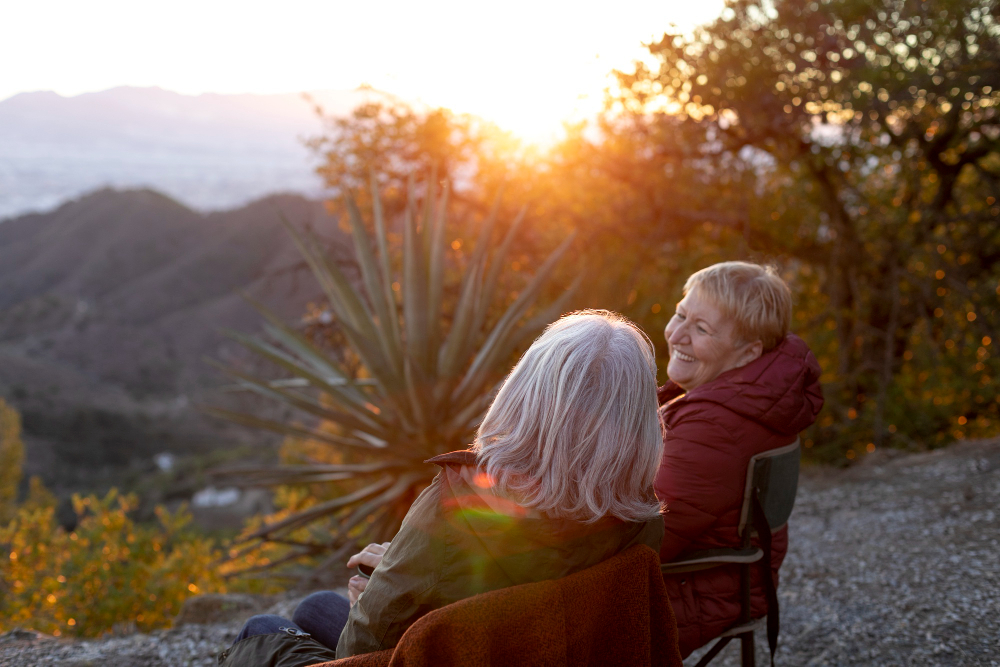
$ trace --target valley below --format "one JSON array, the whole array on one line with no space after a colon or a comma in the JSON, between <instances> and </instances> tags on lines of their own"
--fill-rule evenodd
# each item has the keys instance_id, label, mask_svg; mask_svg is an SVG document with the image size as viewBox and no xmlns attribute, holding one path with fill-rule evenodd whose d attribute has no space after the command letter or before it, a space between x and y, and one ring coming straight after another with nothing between
<instances>
[{"instance_id":1,"label":"valley below","mask_svg":"<svg viewBox=\"0 0 1000 667\"><path fill-rule=\"evenodd\" d=\"M155 191L102 189L46 213L28 215L0 222L0 396L21 413L26 452L25 479L34 474L62 498L72 492L138 486L144 478L161 471L154 458L163 453L194 464L174 471L174 475L235 456L273 457L276 438L202 416L199 405L263 407L245 394L231 391L233 382L209 364L209 359L255 371L256 361L222 331L257 332L263 320L243 295L263 303L289 322L301 320L309 301L319 301L320 293L281 222L282 216L295 226L312 228L337 255L345 239L321 203L295 195L274 195L234 210L201 214ZM180 485L190 491L191 480Z\"/></svg>"}]
</instances>

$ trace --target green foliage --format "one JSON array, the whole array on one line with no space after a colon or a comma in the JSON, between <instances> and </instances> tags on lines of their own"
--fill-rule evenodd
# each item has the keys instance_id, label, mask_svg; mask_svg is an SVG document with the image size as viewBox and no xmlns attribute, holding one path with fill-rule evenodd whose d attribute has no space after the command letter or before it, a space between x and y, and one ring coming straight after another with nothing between
<instances>
[{"instance_id":1,"label":"green foliage","mask_svg":"<svg viewBox=\"0 0 1000 667\"><path fill-rule=\"evenodd\" d=\"M120 496L113 490L103 498L74 496L73 505L79 519L76 529L68 533L54 522L54 506L26 503L6 526L0 529L0 628L27 627L56 635L98 636L108 632L135 629L148 630L170 624L185 598L201 592L223 592L222 576L213 564L219 558L210 541L193 536L189 526L190 516L182 510L174 514L158 508L158 527L136 526L127 515L137 505L135 496Z\"/></svg>"},{"instance_id":2,"label":"green foliage","mask_svg":"<svg viewBox=\"0 0 1000 667\"><path fill-rule=\"evenodd\" d=\"M22 474L22 465L24 457L24 447L20 437L21 431L21 423L19 413L0 399L0 523L9 520L15 512L18 489Z\"/></svg>"},{"instance_id":3,"label":"green foliage","mask_svg":"<svg viewBox=\"0 0 1000 667\"><path fill-rule=\"evenodd\" d=\"M1000 324L1000 208L997 204L1000 169L1000 30L993 3L987 0L863 1L733 0L719 19L689 36L669 35L649 47L657 65L619 74L621 89L613 107L618 124L652 139L646 154L677 156L686 169L674 173L718 199L718 204L703 206L705 226L688 237L696 243L711 233L729 241L732 255L778 259L797 294L796 329L808 339L823 365L828 408L806 442L820 459L844 461L883 444L938 445L957 437L996 433L1000 412L995 396L998 366L989 349ZM668 144L664 131L679 128L688 141ZM690 216L667 215L663 227L682 227Z\"/></svg>"},{"instance_id":4,"label":"green foliage","mask_svg":"<svg viewBox=\"0 0 1000 667\"><path fill-rule=\"evenodd\" d=\"M305 507L243 536L244 541L270 540L297 546L282 561L333 551L327 562L334 562L366 540L392 537L411 502L434 475L433 467L422 462L436 454L466 447L516 351L562 313L574 287L543 308L537 305L543 286L573 239L567 239L541 263L533 277L519 282L502 274L523 214L511 224L497 247L493 246L496 213L478 222L478 240L470 247L453 240L454 227L448 223L449 185L437 196L433 177L421 202L411 182L408 201L398 221L385 216L372 175L371 236L360 208L351 194L345 196L359 276L353 281L323 253L315 237L288 228L325 294L333 323L346 346L345 358L338 358L258 305L267 322L265 338L232 333L234 339L283 370L286 376L275 380L256 378L234 368L222 368L247 389L298 410L308 422L288 423L217 409L208 412L250 426L272 430L329 449L328 462L220 471L215 476L231 484L264 485L337 483L337 496ZM402 224L402 249L390 242L389 224Z\"/></svg>"},{"instance_id":5,"label":"green foliage","mask_svg":"<svg viewBox=\"0 0 1000 667\"><path fill-rule=\"evenodd\" d=\"M244 558L220 565L221 554L212 541L198 535L192 527L190 514L183 508L174 513L157 506L155 525L137 525L130 517L138 505L135 495L121 496L114 490L103 496L72 497L77 522L75 529L68 532L55 521L56 498L35 475L29 481L27 496L20 505L14 503L23 460L17 412L0 401L0 474L10 502L0 506L6 513L0 521L0 632L21 626L56 635L99 636L108 632L152 629L170 625L186 598L201 593L218 593L234 588L249 592L273 592L276 583L239 579L226 586L226 579L235 571L254 566L255 560Z\"/></svg>"},{"instance_id":6,"label":"green foliage","mask_svg":"<svg viewBox=\"0 0 1000 667\"><path fill-rule=\"evenodd\" d=\"M52 508L56 507L58 500L54 494L46 488L41 480L39 476L32 476L29 480L29 484L27 496L19 508L21 510L36 510Z\"/></svg>"}]
</instances>

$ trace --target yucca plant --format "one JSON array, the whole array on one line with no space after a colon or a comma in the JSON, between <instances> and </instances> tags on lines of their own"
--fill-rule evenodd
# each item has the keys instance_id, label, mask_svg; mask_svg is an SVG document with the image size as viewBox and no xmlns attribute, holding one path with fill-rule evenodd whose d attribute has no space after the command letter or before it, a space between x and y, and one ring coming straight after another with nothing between
<instances>
[{"instance_id":1,"label":"yucca plant","mask_svg":"<svg viewBox=\"0 0 1000 667\"><path fill-rule=\"evenodd\" d=\"M571 236L556 248L514 298L502 287L505 263L524 216L524 209L511 224L498 247L492 242L500 197L480 229L475 247L460 261L449 258L445 234L450 197L447 184L436 194L433 177L420 206L411 181L408 204L402 214L403 238L401 252L391 253L386 220L373 174L371 181L373 239L352 195L343 198L351 225L359 278L355 283L325 254L314 235L286 226L327 298L334 325L362 365L353 373L346 365L259 304L255 304L267 322L262 337L230 333L240 344L282 369L285 377L262 379L229 367L223 369L243 387L298 410L305 421L288 423L221 409L208 409L212 415L331 447L338 463L248 467L214 471L217 481L238 485L311 485L335 482L339 494L241 537L251 546L266 541L284 542L293 548L281 561L331 552L325 562L334 561L369 539L391 539L413 499L435 474L435 466L423 463L430 456L468 446L516 351L561 314L580 279L547 306L537 304L542 288L573 241Z\"/></svg>"}]
</instances>

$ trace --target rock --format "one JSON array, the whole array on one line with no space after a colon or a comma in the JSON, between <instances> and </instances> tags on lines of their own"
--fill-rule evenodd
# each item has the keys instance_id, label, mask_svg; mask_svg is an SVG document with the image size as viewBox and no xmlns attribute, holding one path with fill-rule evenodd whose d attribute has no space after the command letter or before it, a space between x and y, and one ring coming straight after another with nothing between
<instances>
[{"instance_id":1,"label":"rock","mask_svg":"<svg viewBox=\"0 0 1000 667\"><path fill-rule=\"evenodd\" d=\"M191 624L198 624L202 625L241 622L255 614L262 613L273 604L273 598L269 596L260 596L244 594L207 594L188 598L184 603L174 622L175 626Z\"/></svg>"},{"instance_id":2,"label":"rock","mask_svg":"<svg viewBox=\"0 0 1000 667\"><path fill-rule=\"evenodd\" d=\"M8 644L14 642L35 643L33 642L48 640L55 640L55 637L32 630L28 630L16 628L8 632L0 634L0 644Z\"/></svg>"},{"instance_id":3,"label":"rock","mask_svg":"<svg viewBox=\"0 0 1000 667\"><path fill-rule=\"evenodd\" d=\"M196 524L205 529L210 530L230 529L242 525L243 521L252 516L274 512L270 490L257 488L242 490L231 487L220 489L208 487L201 490L193 496L190 510Z\"/></svg>"}]
</instances>

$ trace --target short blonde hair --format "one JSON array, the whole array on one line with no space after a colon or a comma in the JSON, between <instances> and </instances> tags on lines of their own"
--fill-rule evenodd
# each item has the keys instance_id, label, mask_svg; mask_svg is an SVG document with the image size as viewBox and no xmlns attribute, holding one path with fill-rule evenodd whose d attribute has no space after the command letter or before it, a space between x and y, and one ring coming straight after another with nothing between
<instances>
[{"instance_id":1,"label":"short blonde hair","mask_svg":"<svg viewBox=\"0 0 1000 667\"><path fill-rule=\"evenodd\" d=\"M525 506L555 517L591 522L610 515L626 521L645 521L657 516L661 507L650 489L661 458L662 435L657 413L655 356L650 339L625 317L606 311L586 310L568 315L553 323L536 339L509 374L480 425L473 449L497 491Z\"/></svg>"},{"instance_id":2,"label":"short blonde hair","mask_svg":"<svg viewBox=\"0 0 1000 667\"><path fill-rule=\"evenodd\" d=\"M702 296L710 300L723 311L723 315L734 320L734 334L740 342L762 341L764 353L777 346L787 335L791 323L792 305L791 291L774 267L739 261L733 261L714 264L691 275L686 282L684 288L685 295L697 289Z\"/></svg>"}]
</instances>

